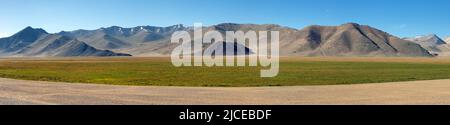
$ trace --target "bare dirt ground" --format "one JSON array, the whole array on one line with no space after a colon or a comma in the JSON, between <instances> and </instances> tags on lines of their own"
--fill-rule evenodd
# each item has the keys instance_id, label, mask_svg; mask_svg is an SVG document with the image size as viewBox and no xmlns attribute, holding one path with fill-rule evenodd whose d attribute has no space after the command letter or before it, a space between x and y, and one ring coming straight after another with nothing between
<instances>
[{"instance_id":1,"label":"bare dirt ground","mask_svg":"<svg viewBox=\"0 0 450 125\"><path fill-rule=\"evenodd\" d=\"M345 85L321 86L298 86L276 87L248 87L232 88L210 87L158 87L136 86L119 86L69 83L62 83L35 81L17 80L0 78L0 104L24 105L29 104L86 104L90 105L129 104L152 104L156 105L175 104L189 105L192 104L230 104L234 105L245 104L265 105L280 104L317 104L321 105L336 104L431 104L450 104L450 80L438 80L388 83Z\"/></svg>"}]
</instances>

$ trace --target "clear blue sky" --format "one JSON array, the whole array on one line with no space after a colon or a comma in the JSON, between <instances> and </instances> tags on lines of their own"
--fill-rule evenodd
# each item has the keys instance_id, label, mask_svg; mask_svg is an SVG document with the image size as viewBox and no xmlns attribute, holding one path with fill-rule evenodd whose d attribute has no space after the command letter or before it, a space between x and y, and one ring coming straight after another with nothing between
<instances>
[{"instance_id":1,"label":"clear blue sky","mask_svg":"<svg viewBox=\"0 0 450 125\"><path fill-rule=\"evenodd\" d=\"M182 0L0 0L0 37L9 36L28 26L43 28L49 32L58 32L63 30L67 31L79 29L94 29L116 25L126 27L130 27L143 25L166 26L177 24L191 25L195 22L201 22L205 25L210 25L227 22L242 23L271 24L278 24L295 28L302 28L308 25L316 24L321 25L337 25L349 22L354 22L369 25L383 30L395 35L402 37L435 33L442 37L450 35L450 0L302 0Z\"/></svg>"}]
</instances>

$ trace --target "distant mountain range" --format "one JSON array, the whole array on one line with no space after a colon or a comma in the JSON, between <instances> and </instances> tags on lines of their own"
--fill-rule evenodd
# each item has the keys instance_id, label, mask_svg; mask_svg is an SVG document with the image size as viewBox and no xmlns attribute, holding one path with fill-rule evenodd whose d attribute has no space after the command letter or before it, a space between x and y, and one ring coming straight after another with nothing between
<instances>
[{"instance_id":1,"label":"distant mountain range","mask_svg":"<svg viewBox=\"0 0 450 125\"><path fill-rule=\"evenodd\" d=\"M382 31L369 26L353 23L349 23L338 26L322 26L314 25L301 29L297 29L270 24L264 25L224 23L211 26L203 27L204 32L212 30L216 30L222 33L226 31L235 31L239 30L246 31L252 30L257 31L265 30L270 31L280 31L280 54L283 56L415 56L426 57L449 51L443 46L447 46L446 42L434 35L402 39ZM51 34L47 33L45 30L28 27L10 37L0 39L0 56L37 56L41 57L52 56L142 56L169 55L177 45L170 43L170 38L173 33L177 31L187 31L193 34L193 28L180 25L174 25L167 27L141 26L130 28L124 28L115 26L93 30L83 30L67 31ZM247 47L242 50L235 50L239 54L253 54L252 47ZM225 42L224 47L229 46L245 46ZM214 44L204 46L221 47ZM450 38L445 39L448 42Z\"/></svg>"},{"instance_id":2,"label":"distant mountain range","mask_svg":"<svg viewBox=\"0 0 450 125\"><path fill-rule=\"evenodd\" d=\"M435 55L449 55L450 51L450 45L445 41L438 37L438 36L434 34L429 34L431 35L418 36L409 38L405 38L403 39L408 40L416 43L420 45L431 53ZM447 42L449 39L450 38L447 38Z\"/></svg>"},{"instance_id":3,"label":"distant mountain range","mask_svg":"<svg viewBox=\"0 0 450 125\"><path fill-rule=\"evenodd\" d=\"M433 34L429 35L421 36L418 36L410 38L405 38L403 39L408 40L414 42L418 44L429 51L431 53L436 54L440 54L438 53L449 51L447 46L448 46L446 42L437 36Z\"/></svg>"},{"instance_id":4,"label":"distant mountain range","mask_svg":"<svg viewBox=\"0 0 450 125\"><path fill-rule=\"evenodd\" d=\"M130 56L132 55L120 53L116 53L109 50L100 50L93 47L87 44L76 39L71 38L66 36L55 34L50 34L42 29L35 29L28 27L10 37L0 39L0 55L3 56L21 57L34 56L40 57L57 56Z\"/></svg>"}]
</instances>

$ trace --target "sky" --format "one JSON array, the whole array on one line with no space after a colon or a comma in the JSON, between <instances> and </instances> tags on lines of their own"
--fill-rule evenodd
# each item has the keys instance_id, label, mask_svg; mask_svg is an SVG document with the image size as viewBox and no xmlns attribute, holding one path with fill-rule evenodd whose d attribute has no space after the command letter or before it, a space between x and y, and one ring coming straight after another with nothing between
<instances>
[{"instance_id":1,"label":"sky","mask_svg":"<svg viewBox=\"0 0 450 125\"><path fill-rule=\"evenodd\" d=\"M339 25L349 22L353 22L374 27L400 37L405 37L430 34L436 34L441 37L450 36L450 0L0 0L0 37L10 36L28 26L36 28L42 28L51 33L81 29L97 29L103 27L115 26L130 27L147 25L156 26L169 26L177 24L183 24L187 26L191 26L195 23L199 22L205 25L211 25L228 22L235 23L274 24L300 29L309 25Z\"/></svg>"}]
</instances>

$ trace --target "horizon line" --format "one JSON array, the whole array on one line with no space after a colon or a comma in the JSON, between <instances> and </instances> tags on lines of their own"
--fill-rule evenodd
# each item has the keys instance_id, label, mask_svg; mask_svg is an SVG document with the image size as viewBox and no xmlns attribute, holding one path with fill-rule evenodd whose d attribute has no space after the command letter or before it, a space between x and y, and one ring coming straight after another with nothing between
<instances>
[{"instance_id":1,"label":"horizon line","mask_svg":"<svg viewBox=\"0 0 450 125\"><path fill-rule=\"evenodd\" d=\"M229 22L225 22L223 23L218 23L210 25L202 25L202 27L206 27L218 25L223 24L229 24L248 25L276 25L282 27L289 28L297 30L300 30L310 26L341 26L347 24L355 24L359 25L368 26L381 30L382 30L383 32L387 32L383 30L379 28L373 27L370 25L366 24L362 24L354 22L350 22L342 23L338 25L330 25L312 24L304 26L300 28L297 28L290 26L280 24L272 23L243 23ZM56 34L62 32L70 32L80 30L87 30L91 31L92 30L96 30L106 28L116 27L125 28L132 28L149 26L152 27L158 27L163 28L181 25L181 26L189 28L194 27L195 22L191 25L188 25L180 23L178 24L170 25L166 26L148 25L125 26L114 25L108 26L102 26L98 28L89 29L85 29L81 28L73 30L62 30L55 32L49 32L50 35L51 34ZM435 33L430 33L417 35L405 36L400 36L394 35L388 32L386 33L388 33L392 35L403 39L404 38L433 35L438 36L438 37L443 39L450 38L450 34L441 36ZM14 33L6 34L2 34L2 32L0 32L0 38L5 38L10 37L19 32L29 27L35 29L41 29L47 32L48 32L44 27L34 27L30 25L29 25Z\"/></svg>"}]
</instances>

